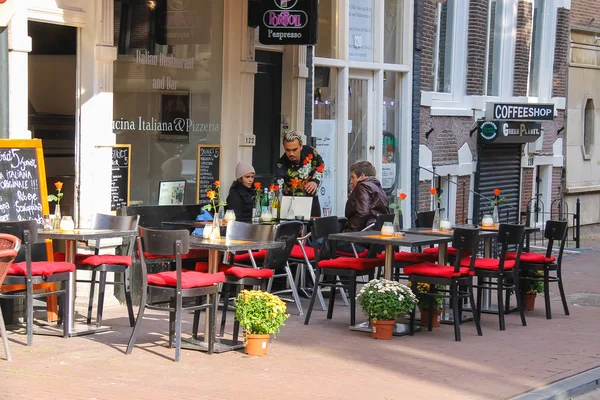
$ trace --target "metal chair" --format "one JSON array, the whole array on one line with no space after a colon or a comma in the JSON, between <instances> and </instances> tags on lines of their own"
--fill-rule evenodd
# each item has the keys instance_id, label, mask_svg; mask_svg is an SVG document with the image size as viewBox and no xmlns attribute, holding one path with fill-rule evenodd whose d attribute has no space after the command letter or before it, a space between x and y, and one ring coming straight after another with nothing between
<instances>
[{"instance_id":1,"label":"metal chair","mask_svg":"<svg viewBox=\"0 0 600 400\"><path fill-rule=\"evenodd\" d=\"M175 361L179 361L181 352L182 316L183 311L194 311L193 338L197 339L197 334L200 310L206 310L210 313L209 320L209 334L206 340L209 354L213 353L215 338L215 320L217 304L217 284L224 281L224 274L220 272L213 274L191 271L183 271L182 266L182 255L189 252L189 232L185 230L157 230L140 227L137 242L140 255L142 278L142 289L140 305L136 322L127 347L126 354L131 354L139 332L146 308L159 311L168 312L170 316L169 331L169 344L172 348L175 341ZM148 273L148 264L144 255L145 251L165 257L173 257L175 262L175 271L169 271L152 274ZM157 301L152 303L147 303L148 295L153 292L168 297L168 300ZM182 298L195 298L194 305L184 305ZM206 297L207 303L201 304L202 297Z\"/></svg>"},{"instance_id":2,"label":"metal chair","mask_svg":"<svg viewBox=\"0 0 600 400\"><path fill-rule=\"evenodd\" d=\"M75 268L75 264L64 262L32 261L32 247L38 240L36 221L4 222L0 223L0 232L15 236L21 240L22 244L19 257L23 254L25 261L14 263L9 267L4 283L8 285L25 285L25 295L20 292L10 292L0 294L0 298L26 298L26 322L27 346L31 345L33 340L33 300L39 298L46 298L50 296L59 296L61 320L63 327L63 337L68 337L73 312L67 299L71 297L71 282ZM61 283L60 289L35 294L32 286L43 283Z\"/></svg>"},{"instance_id":3,"label":"metal chair","mask_svg":"<svg viewBox=\"0 0 600 400\"><path fill-rule=\"evenodd\" d=\"M8 272L9 268L16 257L20 247L21 242L17 237L7 234L0 234L0 287ZM0 334L2 338L6 359L11 362L11 355L8 343L7 334L1 308L0 309Z\"/></svg>"}]
</instances>

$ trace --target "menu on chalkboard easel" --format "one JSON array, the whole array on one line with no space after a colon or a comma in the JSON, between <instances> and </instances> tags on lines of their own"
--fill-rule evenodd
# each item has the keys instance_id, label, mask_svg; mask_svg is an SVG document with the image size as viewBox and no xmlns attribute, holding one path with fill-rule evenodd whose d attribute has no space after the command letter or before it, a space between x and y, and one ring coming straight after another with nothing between
<instances>
[{"instance_id":1,"label":"menu on chalkboard easel","mask_svg":"<svg viewBox=\"0 0 600 400\"><path fill-rule=\"evenodd\" d=\"M125 144L112 146L112 164L111 187L111 211L115 211L121 208L129 205L130 185L131 146L131 145Z\"/></svg>"},{"instance_id":2,"label":"menu on chalkboard easel","mask_svg":"<svg viewBox=\"0 0 600 400\"><path fill-rule=\"evenodd\" d=\"M41 226L43 222L43 215L49 213L47 198L47 193L44 160L41 140L37 139L26 140L22 139L0 139L0 221L15 221L36 220Z\"/></svg>"},{"instance_id":3,"label":"menu on chalkboard easel","mask_svg":"<svg viewBox=\"0 0 600 400\"><path fill-rule=\"evenodd\" d=\"M196 196L198 204L205 205L209 203L209 200L206 194L208 189L214 189L214 182L220 179L220 165L221 145L198 145L197 164L197 191Z\"/></svg>"}]
</instances>

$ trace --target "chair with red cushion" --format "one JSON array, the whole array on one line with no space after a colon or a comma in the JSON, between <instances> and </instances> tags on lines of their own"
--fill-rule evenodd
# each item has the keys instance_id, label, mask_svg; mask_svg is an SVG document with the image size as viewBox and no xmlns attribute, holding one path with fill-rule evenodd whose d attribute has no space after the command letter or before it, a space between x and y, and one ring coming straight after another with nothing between
<instances>
[{"instance_id":1,"label":"chair with red cushion","mask_svg":"<svg viewBox=\"0 0 600 400\"><path fill-rule=\"evenodd\" d=\"M9 268L16 257L21 243L17 237L7 234L0 234L0 287L6 277ZM2 337L6 360L11 361L11 357L10 350L8 346L8 342L7 335L1 308L0 309L0 334Z\"/></svg>"},{"instance_id":2,"label":"chair with red cushion","mask_svg":"<svg viewBox=\"0 0 600 400\"><path fill-rule=\"evenodd\" d=\"M141 255L142 291L138 315L127 347L126 354L131 354L141 327L146 308L158 311L169 312L170 317L169 330L169 347L175 346L175 361L179 361L181 349L182 321L182 315L184 311L194 311L194 319L192 333L193 338L196 339L201 309L210 313L209 322L209 334L206 340L209 354L213 353L215 338L215 322L217 303L217 284L223 282L225 278L222 272L212 274L200 272L183 270L182 265L182 255L189 252L189 230L158 230L139 227L139 236L137 240L137 247ZM149 265L144 255L145 252L165 256L174 256L175 270L156 273L148 273ZM161 298L155 302L147 302L148 297L153 298L152 294L160 294ZM191 305L183 305L183 298L194 298L195 302ZM206 298L206 303L201 303L202 298ZM164 300L164 296L168 296L168 300Z\"/></svg>"},{"instance_id":3,"label":"chair with red cushion","mask_svg":"<svg viewBox=\"0 0 600 400\"><path fill-rule=\"evenodd\" d=\"M516 254L521 254L524 234L524 225L518 224L500 224L498 231L497 241L501 248L499 258L475 258L475 273L477 277L477 301L476 305L479 312L481 312L482 299L484 290L497 290L497 295L499 326L499 330L505 330L505 313L508 313L510 304L506 305L503 297L505 290L508 298L510 292L520 293L519 282L519 262L512 260L508 260L506 256L509 246L513 247L516 246ZM521 296L517 296L517 308L520 314L522 325L527 326ZM461 266L469 266L471 261L471 257L464 257L461 261Z\"/></svg>"},{"instance_id":4,"label":"chair with red cushion","mask_svg":"<svg viewBox=\"0 0 600 400\"><path fill-rule=\"evenodd\" d=\"M329 234L339 233L339 225L337 216L313 218L311 230L317 268L316 279L319 287L331 287L327 317L331 320L335 301L336 289L340 287L348 290L350 299L350 325L355 324L357 277L362 276L374 277L375 268L383 266L384 261L374 257L380 247L372 245L369 250L369 257L362 258L336 257L336 242L329 239ZM318 291L313 291L304 324L308 324ZM346 277L349 281L348 285L336 277Z\"/></svg>"},{"instance_id":5,"label":"chair with red cushion","mask_svg":"<svg viewBox=\"0 0 600 400\"><path fill-rule=\"evenodd\" d=\"M544 283L544 294L546 318L552 319L551 310L549 283L554 282L558 283L559 290L565 315L569 315L569 311L563 286L562 269L562 259L567 236L568 226L568 221L560 221L548 220L545 225L544 236L548 241L546 253L537 255L534 253L521 253L520 260L521 280L530 280ZM543 276L539 278L530 274L526 274L527 271L539 271L543 271ZM559 249L556 257L552 256L553 246L559 241ZM555 272L555 276L550 275L551 272Z\"/></svg>"},{"instance_id":6,"label":"chair with red cushion","mask_svg":"<svg viewBox=\"0 0 600 400\"><path fill-rule=\"evenodd\" d=\"M60 310L61 317L58 324L62 323L63 337L68 337L68 331L72 317L72 313L67 306L67 300L70 296L71 282L75 268L75 264L64 262L32 261L32 246L38 242L37 223L34 219L30 221L6 222L0 223L0 232L15 236L21 240L22 246L17 258L9 268L5 279L3 283L7 285L25 285L25 295L21 292L9 292L0 294L0 298L26 298L26 322L27 346L31 345L33 340L33 300L39 298L46 298L50 296L59 296ZM34 293L33 286L43 283L60 283L60 289L46 292Z\"/></svg>"},{"instance_id":7,"label":"chair with red cushion","mask_svg":"<svg viewBox=\"0 0 600 400\"><path fill-rule=\"evenodd\" d=\"M475 304L473 295L474 257L468 266L461 266L460 262L466 250L475 255L479 240L479 229L455 228L453 234L452 242L457 250L457 256L453 266L441 265L431 262L412 265L404 268L404 273L409 276L413 293L418 294L417 283L428 283L432 289L435 285L450 286L449 290L441 292L436 291L418 293L423 295L442 297L450 299L453 313L453 322L456 342L461 340L460 329L463 299L469 298L471 304ZM482 335L478 310L474 307L472 311L478 335ZM414 334L415 318L415 311L413 309L410 320L410 335ZM433 324L430 319L429 323L430 331ZM432 312L429 317L432 318Z\"/></svg>"},{"instance_id":8,"label":"chair with red cushion","mask_svg":"<svg viewBox=\"0 0 600 400\"><path fill-rule=\"evenodd\" d=\"M131 292L131 267L136 234L131 236L123 238L123 243L120 251L122 255L106 254L99 255L100 241L96 241L94 255L80 255L75 259L77 270L91 271L91 280L86 280L78 279L77 282L85 282L91 284L89 297L89 301L87 319L87 323L91 324L95 287L97 282L99 286L97 312L96 322L97 326L101 326L106 284L110 284L123 286L130 324L133 328L135 321ZM118 216L102 214L95 214L92 219L91 226L92 229L112 229L137 231L138 227L139 216ZM107 272L123 274L123 278L122 282L107 282ZM99 281L96 280L96 273L99 273Z\"/></svg>"}]
</instances>

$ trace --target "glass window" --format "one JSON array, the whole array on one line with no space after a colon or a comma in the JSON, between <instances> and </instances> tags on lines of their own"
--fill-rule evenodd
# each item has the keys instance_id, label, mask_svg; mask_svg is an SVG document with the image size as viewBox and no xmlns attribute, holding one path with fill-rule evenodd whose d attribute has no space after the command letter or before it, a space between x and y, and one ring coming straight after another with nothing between
<instances>
[{"instance_id":1,"label":"glass window","mask_svg":"<svg viewBox=\"0 0 600 400\"><path fill-rule=\"evenodd\" d=\"M403 0L385 0L384 19L384 63L401 64L402 62L401 56L402 54L402 10Z\"/></svg>"},{"instance_id":2,"label":"glass window","mask_svg":"<svg viewBox=\"0 0 600 400\"><path fill-rule=\"evenodd\" d=\"M584 126L584 150L586 155L591 155L593 149L594 143L594 112L595 114L593 99L588 99L586 103L585 109Z\"/></svg>"},{"instance_id":3,"label":"glass window","mask_svg":"<svg viewBox=\"0 0 600 400\"><path fill-rule=\"evenodd\" d=\"M373 61L373 0L349 0L349 33L348 37L349 55L349 60L356 61Z\"/></svg>"},{"instance_id":4,"label":"glass window","mask_svg":"<svg viewBox=\"0 0 600 400\"><path fill-rule=\"evenodd\" d=\"M450 93L451 89L453 40L454 36L453 32L454 28L455 0L449 0L437 6L436 42L436 46L434 66L434 91L446 93Z\"/></svg>"},{"instance_id":5,"label":"glass window","mask_svg":"<svg viewBox=\"0 0 600 400\"><path fill-rule=\"evenodd\" d=\"M221 0L196 0L192 1L170 0L115 0L115 42L118 46L118 56L114 68L114 114L113 129L117 144L131 144L131 176L130 201L134 204L157 204L159 183L163 180L186 180L184 204L196 204L196 163L198 144L219 144L222 88L223 4Z\"/></svg>"},{"instance_id":6,"label":"glass window","mask_svg":"<svg viewBox=\"0 0 600 400\"><path fill-rule=\"evenodd\" d=\"M486 92L488 96L499 96L501 74L500 70L501 60L502 40L503 18L504 9L503 0L490 0L489 4L488 25L487 61Z\"/></svg>"},{"instance_id":7,"label":"glass window","mask_svg":"<svg viewBox=\"0 0 600 400\"><path fill-rule=\"evenodd\" d=\"M333 213L332 215L336 215L336 201L334 175L334 169L336 161L337 133L337 127L336 120L337 114L338 96L337 85L338 71L334 68L315 66L314 83L315 87L314 98L313 113L314 117L312 131L312 135L315 140L317 150L322 157L325 163L325 168L319 191L319 197L320 203L323 208L331 208ZM343 209L339 212L343 213Z\"/></svg>"},{"instance_id":8,"label":"glass window","mask_svg":"<svg viewBox=\"0 0 600 400\"><path fill-rule=\"evenodd\" d=\"M535 0L534 4L532 21L531 47L529 77L529 96L535 97L539 96L539 77L541 64L540 59L543 28L544 8L545 0Z\"/></svg>"},{"instance_id":9,"label":"glass window","mask_svg":"<svg viewBox=\"0 0 600 400\"><path fill-rule=\"evenodd\" d=\"M336 58L337 54L338 35L337 34L337 0L319 0L318 15L318 41L315 47L315 57Z\"/></svg>"},{"instance_id":10,"label":"glass window","mask_svg":"<svg viewBox=\"0 0 600 400\"><path fill-rule=\"evenodd\" d=\"M383 80L383 105L382 128L382 150L381 183L384 190L389 197L390 201L394 201L395 190L400 189L409 190L400 187L399 179L400 175L399 166L400 116L401 118L399 77L397 73L389 71L384 71Z\"/></svg>"}]
</instances>

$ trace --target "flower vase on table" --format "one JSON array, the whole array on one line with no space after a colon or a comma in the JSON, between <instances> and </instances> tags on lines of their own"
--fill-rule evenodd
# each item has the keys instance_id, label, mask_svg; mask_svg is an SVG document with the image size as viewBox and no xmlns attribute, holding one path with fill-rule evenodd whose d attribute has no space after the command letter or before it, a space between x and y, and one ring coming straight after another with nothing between
<instances>
[{"instance_id":1,"label":"flower vase on table","mask_svg":"<svg viewBox=\"0 0 600 400\"><path fill-rule=\"evenodd\" d=\"M441 227L440 224L441 222L440 217L439 208L436 207L435 210L432 228L432 230L437 231L439 231Z\"/></svg>"},{"instance_id":2,"label":"flower vase on table","mask_svg":"<svg viewBox=\"0 0 600 400\"><path fill-rule=\"evenodd\" d=\"M499 212L497 204L493 209L493 213L492 218L494 227L497 227L499 224Z\"/></svg>"},{"instance_id":3,"label":"flower vase on table","mask_svg":"<svg viewBox=\"0 0 600 400\"><path fill-rule=\"evenodd\" d=\"M62 217L61 214L60 204L56 204L55 209L55 216L53 229L59 229L61 218Z\"/></svg>"},{"instance_id":4,"label":"flower vase on table","mask_svg":"<svg viewBox=\"0 0 600 400\"><path fill-rule=\"evenodd\" d=\"M210 240L216 240L214 241L220 240L221 236L220 231L220 220L218 212L215 212L213 218L212 229L210 233Z\"/></svg>"}]
</instances>

